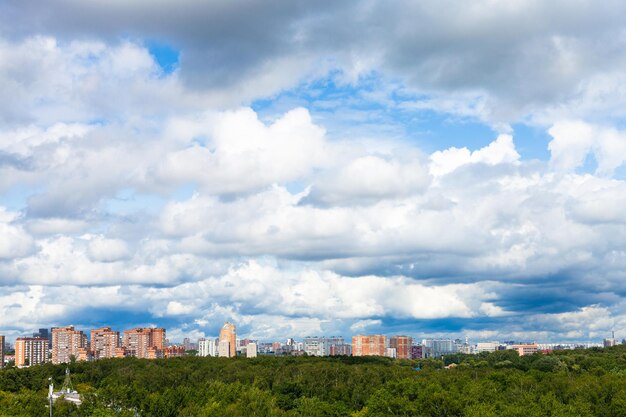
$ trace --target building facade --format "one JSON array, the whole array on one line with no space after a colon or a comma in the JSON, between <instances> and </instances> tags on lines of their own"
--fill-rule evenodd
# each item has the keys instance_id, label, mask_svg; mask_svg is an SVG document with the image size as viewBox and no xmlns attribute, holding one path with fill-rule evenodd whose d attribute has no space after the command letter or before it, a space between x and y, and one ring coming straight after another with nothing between
<instances>
[{"instance_id":1,"label":"building facade","mask_svg":"<svg viewBox=\"0 0 626 417\"><path fill-rule=\"evenodd\" d=\"M0 368L2 368L6 365L4 363L5 359L5 336L1 335L0 336Z\"/></svg>"},{"instance_id":2,"label":"building facade","mask_svg":"<svg viewBox=\"0 0 626 417\"><path fill-rule=\"evenodd\" d=\"M90 340L91 355L94 360L108 358L113 358L117 356L116 351L121 345L120 333L116 331L112 331L111 327L106 327L102 328L91 330L91 342Z\"/></svg>"},{"instance_id":3,"label":"building facade","mask_svg":"<svg viewBox=\"0 0 626 417\"><path fill-rule=\"evenodd\" d=\"M186 354L186 349L184 345L180 345L176 346L169 346L165 348L163 352L164 352L163 356L166 358L180 357L184 357Z\"/></svg>"},{"instance_id":4,"label":"building facade","mask_svg":"<svg viewBox=\"0 0 626 417\"><path fill-rule=\"evenodd\" d=\"M217 340L219 339L213 338L201 338L198 342L198 356L206 357L209 356L214 357L218 356L217 347Z\"/></svg>"},{"instance_id":5,"label":"building facade","mask_svg":"<svg viewBox=\"0 0 626 417\"><path fill-rule=\"evenodd\" d=\"M34 338L18 338L15 343L15 365L18 367L23 367L41 364L48 362L48 340L41 338Z\"/></svg>"},{"instance_id":6,"label":"building facade","mask_svg":"<svg viewBox=\"0 0 626 417\"><path fill-rule=\"evenodd\" d=\"M411 359L412 338L408 336L393 336L389 338L389 348L396 348L396 357L399 359Z\"/></svg>"},{"instance_id":7,"label":"building facade","mask_svg":"<svg viewBox=\"0 0 626 417\"><path fill-rule=\"evenodd\" d=\"M438 358L445 355L456 353L456 345L454 341L450 339L422 339L423 353L424 357L433 358Z\"/></svg>"},{"instance_id":8,"label":"building facade","mask_svg":"<svg viewBox=\"0 0 626 417\"><path fill-rule=\"evenodd\" d=\"M424 357L423 354L423 349L422 345L415 345L411 346L411 359L419 359Z\"/></svg>"},{"instance_id":9,"label":"building facade","mask_svg":"<svg viewBox=\"0 0 626 417\"><path fill-rule=\"evenodd\" d=\"M79 359L79 349L83 348L87 348L87 336L81 331L75 330L73 326L54 328L52 331L52 355L51 360L53 364L69 363L72 359Z\"/></svg>"},{"instance_id":10,"label":"building facade","mask_svg":"<svg viewBox=\"0 0 626 417\"><path fill-rule=\"evenodd\" d=\"M249 358L253 358L257 357L257 344L253 342L251 342L246 345L246 357Z\"/></svg>"},{"instance_id":11,"label":"building facade","mask_svg":"<svg viewBox=\"0 0 626 417\"><path fill-rule=\"evenodd\" d=\"M237 347L236 342L236 326L229 322L225 322L220 331L219 337L219 341L218 350L219 356L230 357L235 357L237 353L236 350ZM223 343L228 343L228 354L226 354Z\"/></svg>"},{"instance_id":12,"label":"building facade","mask_svg":"<svg viewBox=\"0 0 626 417\"><path fill-rule=\"evenodd\" d=\"M154 359L163 357L166 343L165 341L166 333L164 328L136 328L129 330L125 330L124 333L123 348L124 346L126 356L133 356L139 358Z\"/></svg>"},{"instance_id":13,"label":"building facade","mask_svg":"<svg viewBox=\"0 0 626 417\"><path fill-rule=\"evenodd\" d=\"M476 353L480 354L480 353L484 352L491 353L496 351L499 350L500 344L496 342L480 342L476 344Z\"/></svg>"},{"instance_id":14,"label":"building facade","mask_svg":"<svg viewBox=\"0 0 626 417\"><path fill-rule=\"evenodd\" d=\"M386 337L383 335L369 335L367 336L360 335L352 337L352 356L385 356L386 342Z\"/></svg>"},{"instance_id":15,"label":"building facade","mask_svg":"<svg viewBox=\"0 0 626 417\"><path fill-rule=\"evenodd\" d=\"M309 337L304 337L304 352L309 356L328 356L329 345L325 337Z\"/></svg>"},{"instance_id":16,"label":"building facade","mask_svg":"<svg viewBox=\"0 0 626 417\"><path fill-rule=\"evenodd\" d=\"M351 346L352 345L348 344L343 343L345 344L335 344L330 346L329 353L330 356L350 356L352 352Z\"/></svg>"},{"instance_id":17,"label":"building facade","mask_svg":"<svg viewBox=\"0 0 626 417\"><path fill-rule=\"evenodd\" d=\"M537 344L532 343L534 344L518 344L507 346L507 349L517 350L519 356L531 355L537 353L538 349L538 348Z\"/></svg>"}]
</instances>

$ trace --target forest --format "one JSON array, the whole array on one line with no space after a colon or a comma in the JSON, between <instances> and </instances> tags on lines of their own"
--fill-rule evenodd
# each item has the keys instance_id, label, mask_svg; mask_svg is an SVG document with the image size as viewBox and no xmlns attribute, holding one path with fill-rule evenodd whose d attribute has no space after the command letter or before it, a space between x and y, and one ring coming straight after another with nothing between
<instances>
[{"instance_id":1,"label":"forest","mask_svg":"<svg viewBox=\"0 0 626 417\"><path fill-rule=\"evenodd\" d=\"M556 417L591 416L613 417L626 416L626 345L613 348L561 351L545 355L519 356L512 350L476 355L451 354L442 359L400 360L377 357L298 357L218 358L188 357L159 360L119 359L69 363L74 387L84 396L80 408L66 401L57 401L53 407L54 416L146 416L171 417L214 416L412 416L519 417L552 416ZM0 416L48 416L47 397L48 378L52 377L57 387L63 383L66 366L46 364L23 369L9 368L0 371Z\"/></svg>"}]
</instances>

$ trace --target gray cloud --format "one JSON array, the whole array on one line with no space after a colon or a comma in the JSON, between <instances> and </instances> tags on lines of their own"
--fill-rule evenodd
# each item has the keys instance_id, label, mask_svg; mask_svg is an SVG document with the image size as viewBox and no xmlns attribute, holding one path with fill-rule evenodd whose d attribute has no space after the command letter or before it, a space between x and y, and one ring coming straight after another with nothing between
<instances>
[{"instance_id":1,"label":"gray cloud","mask_svg":"<svg viewBox=\"0 0 626 417\"><path fill-rule=\"evenodd\" d=\"M89 306L71 307L75 297L102 302L96 308L105 316L119 305L143 322L164 322L174 326L174 334L203 334L211 321L233 318L258 337L285 336L279 332L364 329L413 320L431 320L431 329L466 325L478 337L495 338L503 324L513 334L575 338L594 337L626 319L623 303L626 254L623 180L614 176L624 164L624 133L606 121L623 114L624 92L622 3L609 1L603 8L589 2L341 2L111 2L57 1L44 9L39 1L6 1L0 7L0 94L10 99L0 104L0 191L23 188L25 197L0 199L0 278L4 285L0 301L0 317L10 317L20 330L67 321ZM426 155L395 130L381 127L387 105L397 106L393 94L401 94L406 112L431 109L480 118L500 128L515 120L551 125L550 161L523 161L510 135L500 135L482 149L448 148ZM234 107L339 69L332 80L360 87L359 76L380 77L381 89L330 104L324 116L332 120L346 104L370 93L380 109L345 115L374 126L363 141L358 130L333 130L299 107L262 122L253 109ZM181 50L178 72L165 75L142 44L147 40L163 41ZM599 163L595 173L578 172L591 153ZM404 297L402 308L389 301Z\"/></svg>"},{"instance_id":2,"label":"gray cloud","mask_svg":"<svg viewBox=\"0 0 626 417\"><path fill-rule=\"evenodd\" d=\"M180 75L190 86L221 90L232 89L230 94L248 99L273 93L324 67L338 67L350 74L379 71L391 78L400 77L414 92L431 94L430 99L418 101L417 105L445 111L467 113L499 126L531 115L540 120L545 112L565 103L576 108L578 99L594 91L597 77L623 77L623 16L626 6L621 1L595 2L459 2L334 2L270 1L203 2L188 0L181 2L91 2L60 0L45 8L35 1L8 1L2 7L4 36L27 36L33 33L46 33L66 39L103 37L115 40L125 36L166 40L181 51ZM477 100L475 107L463 109L469 96ZM596 117L601 117L602 111L587 109Z\"/></svg>"}]
</instances>

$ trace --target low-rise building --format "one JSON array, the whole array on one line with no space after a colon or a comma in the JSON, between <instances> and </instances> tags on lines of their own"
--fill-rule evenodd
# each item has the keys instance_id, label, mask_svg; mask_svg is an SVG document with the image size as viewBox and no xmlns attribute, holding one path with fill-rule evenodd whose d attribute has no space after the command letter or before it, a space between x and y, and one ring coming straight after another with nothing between
<instances>
[{"instance_id":1,"label":"low-rise building","mask_svg":"<svg viewBox=\"0 0 626 417\"><path fill-rule=\"evenodd\" d=\"M537 344L533 343L534 344L516 344L507 346L507 349L512 349L517 351L519 356L531 355L537 353L538 349L538 348Z\"/></svg>"}]
</instances>

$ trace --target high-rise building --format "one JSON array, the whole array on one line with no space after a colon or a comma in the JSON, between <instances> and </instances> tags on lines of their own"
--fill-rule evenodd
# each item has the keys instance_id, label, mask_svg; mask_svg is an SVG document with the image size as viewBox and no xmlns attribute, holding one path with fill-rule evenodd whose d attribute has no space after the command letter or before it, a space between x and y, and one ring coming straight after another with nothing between
<instances>
[{"instance_id":1,"label":"high-rise building","mask_svg":"<svg viewBox=\"0 0 626 417\"><path fill-rule=\"evenodd\" d=\"M218 356L217 346L218 340L217 338L201 338L198 342L198 356L202 356L205 357L209 356L214 357Z\"/></svg>"},{"instance_id":2,"label":"high-rise building","mask_svg":"<svg viewBox=\"0 0 626 417\"><path fill-rule=\"evenodd\" d=\"M351 346L350 344L344 344L334 344L330 346L329 353L330 356L350 356L352 351Z\"/></svg>"},{"instance_id":3,"label":"high-rise building","mask_svg":"<svg viewBox=\"0 0 626 417\"><path fill-rule=\"evenodd\" d=\"M4 366L5 345L5 336L1 335L0 336L0 368L3 368Z\"/></svg>"},{"instance_id":4,"label":"high-rise building","mask_svg":"<svg viewBox=\"0 0 626 417\"><path fill-rule=\"evenodd\" d=\"M118 331L114 331L109 327L105 327L103 328L95 329L91 330L91 339L90 344L91 356L95 359L113 358L117 356L116 351L121 345L120 335Z\"/></svg>"},{"instance_id":5,"label":"high-rise building","mask_svg":"<svg viewBox=\"0 0 626 417\"><path fill-rule=\"evenodd\" d=\"M312 356L328 356L329 352L327 340L325 337L309 337L304 337L304 351L307 355Z\"/></svg>"},{"instance_id":6,"label":"high-rise building","mask_svg":"<svg viewBox=\"0 0 626 417\"><path fill-rule=\"evenodd\" d=\"M416 359L423 358L423 349L422 345L414 345L412 346L411 347L411 359Z\"/></svg>"},{"instance_id":7,"label":"high-rise building","mask_svg":"<svg viewBox=\"0 0 626 417\"><path fill-rule=\"evenodd\" d=\"M456 345L454 340L448 339L422 339L423 353L424 357L434 358L438 358L444 355L456 353Z\"/></svg>"},{"instance_id":8,"label":"high-rise building","mask_svg":"<svg viewBox=\"0 0 626 417\"><path fill-rule=\"evenodd\" d=\"M246 345L246 357L249 358L253 358L257 357L257 344L253 342L251 342Z\"/></svg>"},{"instance_id":9,"label":"high-rise building","mask_svg":"<svg viewBox=\"0 0 626 417\"><path fill-rule=\"evenodd\" d=\"M352 337L352 356L385 356L386 342L386 337L382 335L371 335L367 336L360 335Z\"/></svg>"},{"instance_id":10,"label":"high-rise building","mask_svg":"<svg viewBox=\"0 0 626 417\"><path fill-rule=\"evenodd\" d=\"M220 340L218 344L218 356L221 357L231 357L230 354L230 344L231 343L226 340Z\"/></svg>"},{"instance_id":11,"label":"high-rise building","mask_svg":"<svg viewBox=\"0 0 626 417\"><path fill-rule=\"evenodd\" d=\"M227 341L228 345L228 353L227 357L236 357L236 326L229 322L225 322L220 331L219 340L218 350L219 356L225 356L223 355L225 352L222 343Z\"/></svg>"},{"instance_id":12,"label":"high-rise building","mask_svg":"<svg viewBox=\"0 0 626 417\"><path fill-rule=\"evenodd\" d=\"M68 363L73 359L79 359L79 348L87 348L87 336L81 331L75 330L73 326L66 327L54 328L52 331L52 363L57 364Z\"/></svg>"},{"instance_id":13,"label":"high-rise building","mask_svg":"<svg viewBox=\"0 0 626 417\"><path fill-rule=\"evenodd\" d=\"M153 359L163 357L163 353L166 346L165 338L166 332L164 328L137 328L124 331L124 338L123 345L126 351L126 355L141 358Z\"/></svg>"},{"instance_id":14,"label":"high-rise building","mask_svg":"<svg viewBox=\"0 0 626 417\"><path fill-rule=\"evenodd\" d=\"M49 345L49 351L52 347L51 332L46 328L39 328L37 333L33 333L33 337L38 338L43 338L47 340Z\"/></svg>"},{"instance_id":15,"label":"high-rise building","mask_svg":"<svg viewBox=\"0 0 626 417\"><path fill-rule=\"evenodd\" d=\"M411 357L412 338L408 336L392 336L389 340L389 348L396 348L396 358L401 359L410 359Z\"/></svg>"},{"instance_id":16,"label":"high-rise building","mask_svg":"<svg viewBox=\"0 0 626 417\"><path fill-rule=\"evenodd\" d=\"M48 359L48 340L41 338L34 338L18 338L15 343L15 363L17 367L22 367L46 363Z\"/></svg>"},{"instance_id":17,"label":"high-rise building","mask_svg":"<svg viewBox=\"0 0 626 417\"><path fill-rule=\"evenodd\" d=\"M151 328L151 346L159 350L163 350L167 347L166 336L166 330L163 328Z\"/></svg>"},{"instance_id":18,"label":"high-rise building","mask_svg":"<svg viewBox=\"0 0 626 417\"><path fill-rule=\"evenodd\" d=\"M615 333L613 330L612 333L610 340L609 338L603 340L603 347L612 347L617 345L617 341L615 338Z\"/></svg>"}]
</instances>

